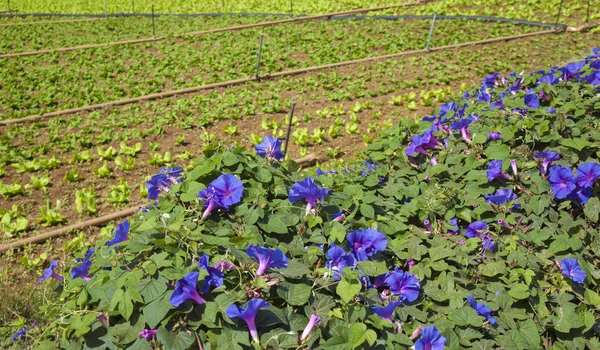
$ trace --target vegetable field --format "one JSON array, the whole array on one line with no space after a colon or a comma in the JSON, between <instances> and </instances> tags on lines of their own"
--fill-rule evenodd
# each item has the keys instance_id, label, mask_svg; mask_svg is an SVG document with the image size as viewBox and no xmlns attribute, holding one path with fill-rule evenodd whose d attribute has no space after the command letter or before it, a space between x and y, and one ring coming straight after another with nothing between
<instances>
[{"instance_id":1,"label":"vegetable field","mask_svg":"<svg viewBox=\"0 0 600 350\"><path fill-rule=\"evenodd\" d=\"M584 2L568 1L555 1L534 3L505 1L501 5L444 0L373 12L363 17L321 19L208 33L202 31L280 20L280 14L315 14L397 4L389 1L269 1L155 2L155 13L249 12L214 16L171 16L71 17L67 14L104 14L104 2L10 1L19 13L55 13L54 17L0 17L0 252L7 260L0 268L0 335L6 335L0 346L10 348L281 348L418 348L592 349L599 346L597 223L600 209L596 179L600 177L598 131L600 71L596 29L568 32L563 24L576 27L600 19ZM85 227L35 245L25 245L45 233L95 219L104 227ZM149 12L148 3L107 1L107 14ZM491 16L538 22L530 23L488 19L450 18L446 15ZM129 208L134 214L105 224L103 217ZM82 46L113 43L108 46L86 48ZM137 38L149 41L120 44Z\"/></svg>"}]
</instances>

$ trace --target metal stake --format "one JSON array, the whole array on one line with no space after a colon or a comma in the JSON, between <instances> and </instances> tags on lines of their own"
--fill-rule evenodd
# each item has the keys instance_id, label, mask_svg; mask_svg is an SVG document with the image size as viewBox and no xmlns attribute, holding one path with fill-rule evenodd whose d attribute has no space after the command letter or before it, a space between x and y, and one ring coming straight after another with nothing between
<instances>
[{"instance_id":1,"label":"metal stake","mask_svg":"<svg viewBox=\"0 0 600 350\"><path fill-rule=\"evenodd\" d=\"M586 19L586 23L590 22L589 21L590 9L590 0L588 0L587 12Z\"/></svg>"},{"instance_id":2,"label":"metal stake","mask_svg":"<svg viewBox=\"0 0 600 350\"><path fill-rule=\"evenodd\" d=\"M294 101L292 101L290 114L289 119L288 128L286 138L286 142L284 150L284 156L287 156L287 150L288 148L291 131L292 125L292 121L293 119L296 102Z\"/></svg>"},{"instance_id":3,"label":"metal stake","mask_svg":"<svg viewBox=\"0 0 600 350\"><path fill-rule=\"evenodd\" d=\"M291 17L294 17L293 2L293 0L290 0L290 9Z\"/></svg>"},{"instance_id":4,"label":"metal stake","mask_svg":"<svg viewBox=\"0 0 600 350\"><path fill-rule=\"evenodd\" d=\"M155 28L154 11L154 4L152 4L152 33L154 39L155 37Z\"/></svg>"},{"instance_id":5,"label":"metal stake","mask_svg":"<svg viewBox=\"0 0 600 350\"><path fill-rule=\"evenodd\" d=\"M104 16L106 20L107 17L107 0L104 0Z\"/></svg>"},{"instance_id":6,"label":"metal stake","mask_svg":"<svg viewBox=\"0 0 600 350\"><path fill-rule=\"evenodd\" d=\"M7 0L8 11L10 12L10 0ZM589 12L589 6L588 8L588 14Z\"/></svg>"},{"instance_id":7,"label":"metal stake","mask_svg":"<svg viewBox=\"0 0 600 350\"><path fill-rule=\"evenodd\" d=\"M437 12L434 12L434 13L431 24L429 35L427 41L426 47L426 51L429 52L429 48L432 36L434 29L435 22L436 18Z\"/></svg>"},{"instance_id":8,"label":"metal stake","mask_svg":"<svg viewBox=\"0 0 600 350\"><path fill-rule=\"evenodd\" d=\"M558 27L558 25L562 9L563 1L565 0L561 0L559 7L559 8L556 20L555 27L555 31Z\"/></svg>"},{"instance_id":9,"label":"metal stake","mask_svg":"<svg viewBox=\"0 0 600 350\"><path fill-rule=\"evenodd\" d=\"M135 0L132 0L132 13L135 13Z\"/></svg>"},{"instance_id":10,"label":"metal stake","mask_svg":"<svg viewBox=\"0 0 600 350\"><path fill-rule=\"evenodd\" d=\"M261 56L263 39L264 34L262 32L260 35L258 52L257 59L256 72L255 76L258 81L260 81L259 71L260 65Z\"/></svg>"}]
</instances>

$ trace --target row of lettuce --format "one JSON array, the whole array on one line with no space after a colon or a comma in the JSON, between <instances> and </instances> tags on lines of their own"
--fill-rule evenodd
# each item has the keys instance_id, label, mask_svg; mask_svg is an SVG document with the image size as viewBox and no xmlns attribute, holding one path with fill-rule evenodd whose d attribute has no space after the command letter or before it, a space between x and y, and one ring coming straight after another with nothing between
<instances>
[{"instance_id":1,"label":"row of lettuce","mask_svg":"<svg viewBox=\"0 0 600 350\"><path fill-rule=\"evenodd\" d=\"M235 348L258 346L265 348L413 347L420 349L509 347L514 348L565 347L597 348L598 284L599 272L593 248L600 244L597 227L600 211L596 181L600 178L598 122L600 95L600 53L597 48L586 59L530 74L492 75L484 79L481 88L416 123L406 120L383 133L366 153L365 162L307 176L284 158L279 140L267 136L253 154L243 150L218 147L187 170L168 167L146 184L152 204L140 210L135 221L118 224L113 236L77 259L76 263L52 261L41 280L53 278L58 297L44 306L49 319L43 327L22 324L14 342L34 341L39 348L64 347L85 343L144 348L148 342L180 350L196 345Z\"/></svg>"}]
</instances>

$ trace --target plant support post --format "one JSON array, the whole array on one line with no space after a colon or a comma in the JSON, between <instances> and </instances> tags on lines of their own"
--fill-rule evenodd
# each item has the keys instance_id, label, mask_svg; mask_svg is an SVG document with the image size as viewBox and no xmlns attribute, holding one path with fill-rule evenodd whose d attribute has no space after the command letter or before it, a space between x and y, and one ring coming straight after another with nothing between
<instances>
[{"instance_id":1,"label":"plant support post","mask_svg":"<svg viewBox=\"0 0 600 350\"><path fill-rule=\"evenodd\" d=\"M437 12L434 12L430 29L429 35L427 41L426 47L426 51L429 52L429 48L432 36L434 29L435 22L436 18Z\"/></svg>"},{"instance_id":2,"label":"plant support post","mask_svg":"<svg viewBox=\"0 0 600 350\"><path fill-rule=\"evenodd\" d=\"M153 38L157 37L155 35L155 27L154 10L154 4L152 4L152 32Z\"/></svg>"},{"instance_id":3,"label":"plant support post","mask_svg":"<svg viewBox=\"0 0 600 350\"><path fill-rule=\"evenodd\" d=\"M562 9L563 1L565 0L561 0L559 7L559 8L556 20L555 27L555 31L558 27L559 21Z\"/></svg>"},{"instance_id":4,"label":"plant support post","mask_svg":"<svg viewBox=\"0 0 600 350\"><path fill-rule=\"evenodd\" d=\"M259 70L260 66L260 62L262 49L263 38L264 34L262 32L260 35L259 41L259 45L257 59L256 72L255 76L258 81L260 81Z\"/></svg>"},{"instance_id":5,"label":"plant support post","mask_svg":"<svg viewBox=\"0 0 600 350\"><path fill-rule=\"evenodd\" d=\"M290 0L290 11L291 17L294 17L293 2L293 0Z\"/></svg>"},{"instance_id":6,"label":"plant support post","mask_svg":"<svg viewBox=\"0 0 600 350\"><path fill-rule=\"evenodd\" d=\"M136 13L135 12L135 0L132 0L132 14Z\"/></svg>"},{"instance_id":7,"label":"plant support post","mask_svg":"<svg viewBox=\"0 0 600 350\"><path fill-rule=\"evenodd\" d=\"M590 9L590 0L588 0L587 12L586 17L586 23L590 22L589 21Z\"/></svg>"},{"instance_id":8,"label":"plant support post","mask_svg":"<svg viewBox=\"0 0 600 350\"><path fill-rule=\"evenodd\" d=\"M104 0L104 16L106 20L107 17L107 0Z\"/></svg>"},{"instance_id":9,"label":"plant support post","mask_svg":"<svg viewBox=\"0 0 600 350\"><path fill-rule=\"evenodd\" d=\"M10 13L10 0L7 0L7 8ZM588 15L589 13L589 1L588 3Z\"/></svg>"},{"instance_id":10,"label":"plant support post","mask_svg":"<svg viewBox=\"0 0 600 350\"><path fill-rule=\"evenodd\" d=\"M290 114L289 119L288 128L286 138L286 142L284 150L284 157L287 156L287 151L289 143L289 139L290 139L292 125L294 113L296 102L294 101L292 101Z\"/></svg>"}]
</instances>

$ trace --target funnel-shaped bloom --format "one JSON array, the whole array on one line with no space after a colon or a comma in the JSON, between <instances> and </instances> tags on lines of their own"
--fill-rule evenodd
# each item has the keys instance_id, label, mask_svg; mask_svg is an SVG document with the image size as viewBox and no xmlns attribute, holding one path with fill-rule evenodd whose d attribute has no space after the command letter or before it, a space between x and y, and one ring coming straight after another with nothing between
<instances>
[{"instance_id":1,"label":"funnel-shaped bloom","mask_svg":"<svg viewBox=\"0 0 600 350\"><path fill-rule=\"evenodd\" d=\"M509 179L511 177L507 174L502 173L502 160L494 160L489 163L488 168L486 173L488 181L492 181L497 178Z\"/></svg>"},{"instance_id":2,"label":"funnel-shaped bloom","mask_svg":"<svg viewBox=\"0 0 600 350\"><path fill-rule=\"evenodd\" d=\"M600 164L593 162L587 162L580 165L577 169L577 185L584 188L589 187L589 188L593 187L596 180L600 178Z\"/></svg>"},{"instance_id":3,"label":"funnel-shaped bloom","mask_svg":"<svg viewBox=\"0 0 600 350\"><path fill-rule=\"evenodd\" d=\"M316 325L320 322L321 318L315 314L311 314L309 321L302 334L300 338L300 342L302 342L307 339L310 334Z\"/></svg>"},{"instance_id":4,"label":"funnel-shaped bloom","mask_svg":"<svg viewBox=\"0 0 600 350\"><path fill-rule=\"evenodd\" d=\"M465 233L465 236L469 238L481 237L487 228L488 227L487 223L486 223L482 221L475 221L469 225Z\"/></svg>"},{"instance_id":5,"label":"funnel-shaped bloom","mask_svg":"<svg viewBox=\"0 0 600 350\"><path fill-rule=\"evenodd\" d=\"M287 258L281 250L279 249L272 250L267 248L258 246L250 245L246 250L247 254L259 262L259 266L256 273L257 276L261 276L268 268L288 268L288 262Z\"/></svg>"},{"instance_id":6,"label":"funnel-shaped bloom","mask_svg":"<svg viewBox=\"0 0 600 350\"><path fill-rule=\"evenodd\" d=\"M527 93L524 98L524 102L527 107L535 109L539 107L540 105L539 99L535 92L530 92L532 93Z\"/></svg>"},{"instance_id":7,"label":"funnel-shaped bloom","mask_svg":"<svg viewBox=\"0 0 600 350\"><path fill-rule=\"evenodd\" d=\"M113 239L110 240L106 242L107 246L112 246L125 241L128 239L127 235L130 229L130 224L128 220L127 220L120 224L119 224L116 230L113 229L114 235Z\"/></svg>"},{"instance_id":8,"label":"funnel-shaped bloom","mask_svg":"<svg viewBox=\"0 0 600 350\"><path fill-rule=\"evenodd\" d=\"M457 219L458 220L456 217L450 220L449 219L449 224L453 226L453 228L452 229L448 229L448 233L452 234L456 234L460 231L459 230Z\"/></svg>"},{"instance_id":9,"label":"funnel-shaped bloom","mask_svg":"<svg viewBox=\"0 0 600 350\"><path fill-rule=\"evenodd\" d=\"M554 166L550 168L550 175L548 179L553 192L554 196L559 199L564 199L576 189L576 180L571 169L567 167L561 166Z\"/></svg>"},{"instance_id":10,"label":"funnel-shaped bloom","mask_svg":"<svg viewBox=\"0 0 600 350\"><path fill-rule=\"evenodd\" d=\"M249 329L251 337L255 342L259 343L259 338L255 323L255 318L259 310L266 307L271 306L268 302L260 298L256 298L249 301L246 308L240 307L233 303L226 311L226 315L230 318L239 318L245 321Z\"/></svg>"},{"instance_id":11,"label":"funnel-shaped bloom","mask_svg":"<svg viewBox=\"0 0 600 350\"><path fill-rule=\"evenodd\" d=\"M91 266L92 266L92 262L88 259L78 259L81 263L81 265L72 268L71 273L71 278L74 279L78 278L82 278L87 281L91 279L91 278L88 273Z\"/></svg>"},{"instance_id":12,"label":"funnel-shaped bloom","mask_svg":"<svg viewBox=\"0 0 600 350\"><path fill-rule=\"evenodd\" d=\"M371 310L377 315L381 317L381 318L389 321L393 323L393 315L395 310L397 306L401 304L400 300L396 301L393 301L389 303L384 307L370 306Z\"/></svg>"},{"instance_id":13,"label":"funnel-shaped bloom","mask_svg":"<svg viewBox=\"0 0 600 350\"><path fill-rule=\"evenodd\" d=\"M211 287L215 288L219 287L223 285L223 279L224 275L222 271L221 271L215 267L211 267L209 264L209 258L206 254L200 257L198 264L198 268L202 268L206 270L208 274L204 279L204 283L200 291L203 294L208 292Z\"/></svg>"},{"instance_id":14,"label":"funnel-shaped bloom","mask_svg":"<svg viewBox=\"0 0 600 350\"><path fill-rule=\"evenodd\" d=\"M315 207L317 200L324 201L324 196L330 193L329 189L318 187L313 178L308 177L302 181L295 183L291 188L289 192L289 200L291 203L295 203L301 200L307 200L306 215L309 214L313 207Z\"/></svg>"},{"instance_id":15,"label":"funnel-shaped bloom","mask_svg":"<svg viewBox=\"0 0 600 350\"><path fill-rule=\"evenodd\" d=\"M586 277L586 273L580 266L576 258L564 258L561 263L561 272L564 277L569 278L575 282L579 283L583 283Z\"/></svg>"},{"instance_id":16,"label":"funnel-shaped bloom","mask_svg":"<svg viewBox=\"0 0 600 350\"><path fill-rule=\"evenodd\" d=\"M396 268L395 272L388 275L385 279L384 284L389 287L392 294L399 295L401 300L407 300L408 302L412 302L418 298L420 291L420 283L417 277L410 273L400 270Z\"/></svg>"},{"instance_id":17,"label":"funnel-shaped bloom","mask_svg":"<svg viewBox=\"0 0 600 350\"><path fill-rule=\"evenodd\" d=\"M515 200L518 198L516 194L514 194L512 190L508 189L500 189L495 193L491 195L484 195L486 202L498 205L502 205Z\"/></svg>"},{"instance_id":18,"label":"funnel-shaped bloom","mask_svg":"<svg viewBox=\"0 0 600 350\"><path fill-rule=\"evenodd\" d=\"M435 326L428 326L423 328L421 335L421 338L416 341L414 347L415 350L443 350L446 339L440 333Z\"/></svg>"},{"instance_id":19,"label":"funnel-shaped bloom","mask_svg":"<svg viewBox=\"0 0 600 350\"><path fill-rule=\"evenodd\" d=\"M223 174L216 179L206 188L199 192L198 197L204 199L204 205L206 208L203 214L203 218L207 218L214 209L218 208L222 208L226 210L231 206L240 202L244 188L242 181L237 178L236 176L228 174Z\"/></svg>"},{"instance_id":20,"label":"funnel-shaped bloom","mask_svg":"<svg viewBox=\"0 0 600 350\"><path fill-rule=\"evenodd\" d=\"M327 253L328 260L325 266L333 272L332 277L337 280L341 279L341 273L344 267L350 267L355 268L357 263L353 255L346 253L342 248L337 246L333 243L331 243L331 246Z\"/></svg>"},{"instance_id":21,"label":"funnel-shaped bloom","mask_svg":"<svg viewBox=\"0 0 600 350\"><path fill-rule=\"evenodd\" d=\"M477 315L484 317L485 317L490 324L495 324L495 318L491 316L491 311L488 307L483 304L478 303L474 301L474 296L471 295L466 298L469 303L471 304L472 308L476 310Z\"/></svg>"},{"instance_id":22,"label":"funnel-shaped bloom","mask_svg":"<svg viewBox=\"0 0 600 350\"><path fill-rule=\"evenodd\" d=\"M488 141L502 140L502 134L499 132L488 132Z\"/></svg>"},{"instance_id":23,"label":"funnel-shaped bloom","mask_svg":"<svg viewBox=\"0 0 600 350\"><path fill-rule=\"evenodd\" d=\"M438 129L434 126L429 130L425 131L423 135L417 135L413 136L410 143L407 147L405 151L406 155L410 157L414 157L415 153L426 154L428 149L437 149L437 145L440 143L432 133Z\"/></svg>"},{"instance_id":24,"label":"funnel-shaped bloom","mask_svg":"<svg viewBox=\"0 0 600 350\"><path fill-rule=\"evenodd\" d=\"M542 175L546 175L550 163L556 161L560 159L560 155L558 153L551 151L547 150L536 154L534 154L534 158L541 159L543 160L541 164L540 165L540 171Z\"/></svg>"},{"instance_id":25,"label":"funnel-shaped bloom","mask_svg":"<svg viewBox=\"0 0 600 350\"><path fill-rule=\"evenodd\" d=\"M158 330L143 329L138 335L139 337L144 339L149 340L156 337L157 331Z\"/></svg>"},{"instance_id":26,"label":"funnel-shaped bloom","mask_svg":"<svg viewBox=\"0 0 600 350\"><path fill-rule=\"evenodd\" d=\"M24 328L18 331L14 334L13 333L12 340L15 341L19 339L24 338L25 338L28 330L27 328Z\"/></svg>"},{"instance_id":27,"label":"funnel-shaped bloom","mask_svg":"<svg viewBox=\"0 0 600 350\"><path fill-rule=\"evenodd\" d=\"M280 140L272 136L269 135L264 137L263 141L259 144L254 147L258 155L263 158L271 158L279 160L285 157L285 154L281 150L281 144L282 144Z\"/></svg>"},{"instance_id":28,"label":"funnel-shaped bloom","mask_svg":"<svg viewBox=\"0 0 600 350\"><path fill-rule=\"evenodd\" d=\"M39 282L42 282L50 278L54 278L61 282L63 281L63 277L59 275L55 272L55 270L57 266L57 261L52 259L51 264L48 268L44 270L44 276L39 278L38 279Z\"/></svg>"},{"instance_id":29,"label":"funnel-shaped bloom","mask_svg":"<svg viewBox=\"0 0 600 350\"><path fill-rule=\"evenodd\" d=\"M385 235L376 230L368 229L363 230L357 230L347 236L349 246L357 261L361 261L368 260L370 256L379 251L383 251L387 246L387 240Z\"/></svg>"},{"instance_id":30,"label":"funnel-shaped bloom","mask_svg":"<svg viewBox=\"0 0 600 350\"><path fill-rule=\"evenodd\" d=\"M170 303L175 307L179 306L187 300L191 299L193 301L199 304L205 303L205 301L199 294L197 290L197 285L199 274L199 272L190 272L185 276L181 279L176 281L175 289L170 299Z\"/></svg>"},{"instance_id":31,"label":"funnel-shaped bloom","mask_svg":"<svg viewBox=\"0 0 600 350\"><path fill-rule=\"evenodd\" d=\"M467 129L470 124L476 120L473 116L469 116L469 117L461 119L461 120L454 122L450 125L453 130L460 130L462 138L467 144L471 144L470 133L471 132Z\"/></svg>"},{"instance_id":32,"label":"funnel-shaped bloom","mask_svg":"<svg viewBox=\"0 0 600 350\"><path fill-rule=\"evenodd\" d=\"M173 184L183 181L182 174L184 169L178 168L170 168L163 168L160 173L155 175L146 183L146 187L148 191L148 198L153 200L157 200L160 193L169 191L169 187Z\"/></svg>"}]
</instances>

